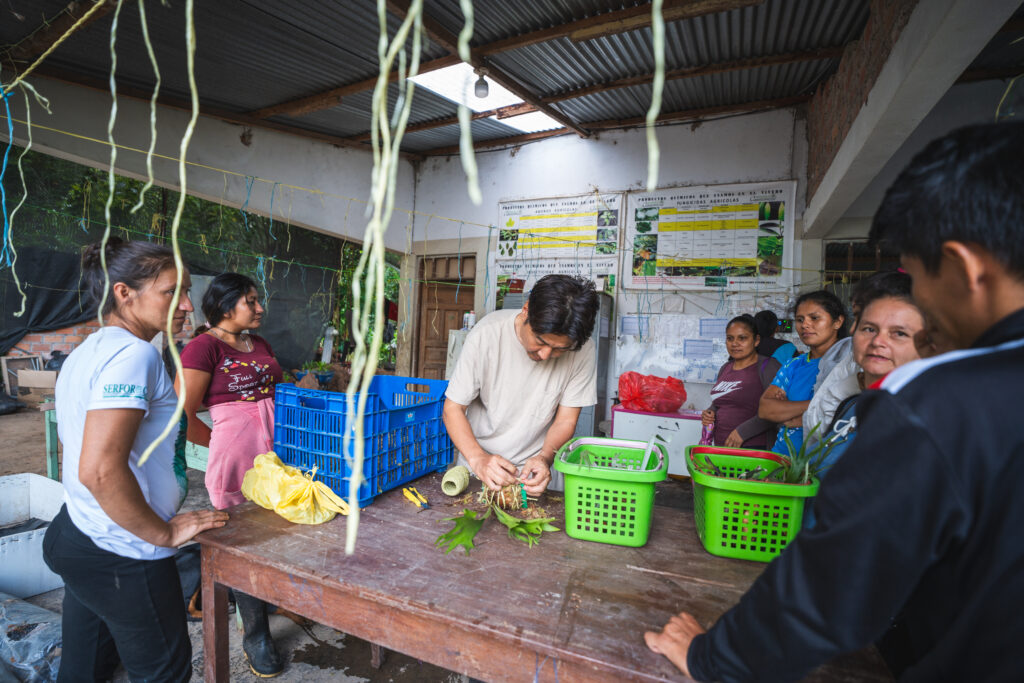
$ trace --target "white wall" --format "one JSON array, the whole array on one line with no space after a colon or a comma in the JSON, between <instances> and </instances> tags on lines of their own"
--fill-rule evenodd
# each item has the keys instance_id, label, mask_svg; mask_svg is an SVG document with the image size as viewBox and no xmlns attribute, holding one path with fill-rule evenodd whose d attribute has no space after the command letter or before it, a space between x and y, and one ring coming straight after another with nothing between
<instances>
[{"instance_id":1,"label":"white wall","mask_svg":"<svg viewBox=\"0 0 1024 683\"><path fill-rule=\"evenodd\" d=\"M254 128L248 145L240 139L246 127L200 116L187 155L187 161L211 168L189 165L186 176L188 193L238 208L246 202L246 175L256 177L246 210L269 216L272 190L274 221L290 220L292 224L361 241L367 221L364 210L369 199L372 153L266 129ZM34 78L31 82L51 102L51 116L33 103L32 118L37 127L33 131L34 149L93 167L108 168L111 150L106 143L111 101L110 93L46 78ZM118 101L118 114L114 137L117 144L143 151L119 150L115 171L128 177L145 178L145 151L150 144L149 103L121 96ZM176 160L189 112L160 106L158 113L157 153ZM414 208L413 165L402 158L397 178L396 207L410 211ZM404 251L409 214L396 210L385 239L388 248ZM161 158L153 163L158 184L176 190L179 186L177 162ZM24 104L19 93L12 100L14 118L24 120ZM25 125L15 125L15 142L22 146L27 140ZM0 139L6 139L5 125Z\"/></svg>"},{"instance_id":2,"label":"white wall","mask_svg":"<svg viewBox=\"0 0 1024 683\"><path fill-rule=\"evenodd\" d=\"M437 214L486 225L496 222L498 202L585 193L597 190L608 192L643 189L646 183L647 149L643 129L611 131L584 140L574 135L545 139L507 150L477 152L483 203L474 207L466 194L464 174L458 156L432 157L421 164L416 179L417 209L421 214ZM797 123L794 110L777 110L703 123L697 126L683 125L657 128L662 157L658 187L747 182L805 178L805 164L793 169L794 136ZM428 238L457 238L459 224L431 222ZM426 220L422 215L416 218L414 238L421 241ZM463 237L485 235L484 229L464 227ZM801 185L797 193L801 205L804 192Z\"/></svg>"},{"instance_id":3,"label":"white wall","mask_svg":"<svg viewBox=\"0 0 1024 683\"><path fill-rule=\"evenodd\" d=\"M842 227L850 225L849 221L857 219L870 219L880 205L886 190L917 153L930 142L962 126L994 122L996 108L1006 89L1006 82L999 80L954 85L943 97L897 150L881 170L845 213L842 219L848 223L838 225L828 236L838 236ZM866 220L857 223L863 230L862 236L866 236L871 222Z\"/></svg>"},{"instance_id":4,"label":"white wall","mask_svg":"<svg viewBox=\"0 0 1024 683\"><path fill-rule=\"evenodd\" d=\"M590 139L567 136L542 140L511 149L477 153L483 204L474 207L467 196L464 173L458 156L430 158L420 164L416 176L416 218L414 230L415 251L420 252L422 244L442 246L454 252L461 231L464 249L472 243L481 267L485 259L487 228L434 218L428 223L426 215L434 214L484 226L497 223L498 202L588 193L640 190L646 186L647 149L644 130L610 131ZM662 159L658 187L754 182L793 179L798 181L795 206L796 234L802 234L800 222L804 209L806 170L806 126L793 110L778 110L706 122L697 126L683 125L658 128ZM619 287L616 316L635 311L642 304L654 313L669 312L714 315L719 306L719 293L684 295L676 291L644 293L643 303L636 292L623 293ZM689 384L688 391L700 408L706 400L707 387ZM796 268L803 264L803 244L793 244ZM481 286L477 288L476 311L487 310ZM608 388L611 396L617 389L614 365ZM749 294L742 310L753 303Z\"/></svg>"}]
</instances>

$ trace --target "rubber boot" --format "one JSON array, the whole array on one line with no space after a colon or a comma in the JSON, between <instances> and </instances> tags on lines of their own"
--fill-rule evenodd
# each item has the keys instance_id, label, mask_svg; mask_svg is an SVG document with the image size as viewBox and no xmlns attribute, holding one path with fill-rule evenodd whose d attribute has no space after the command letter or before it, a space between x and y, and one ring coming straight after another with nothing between
<instances>
[{"instance_id":1,"label":"rubber boot","mask_svg":"<svg viewBox=\"0 0 1024 683\"><path fill-rule=\"evenodd\" d=\"M241 616L244 634L243 639L243 649L250 668L255 675L266 678L277 676L283 671L284 665L277 651L270 634L267 611L267 605L264 601L236 590L235 595L237 608Z\"/></svg>"}]
</instances>

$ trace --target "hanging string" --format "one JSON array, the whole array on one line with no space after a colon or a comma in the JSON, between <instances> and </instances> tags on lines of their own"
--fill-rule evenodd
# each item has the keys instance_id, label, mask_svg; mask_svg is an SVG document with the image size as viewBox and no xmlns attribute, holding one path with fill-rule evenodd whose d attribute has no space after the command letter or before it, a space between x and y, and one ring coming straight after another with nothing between
<instances>
[{"instance_id":1,"label":"hanging string","mask_svg":"<svg viewBox=\"0 0 1024 683\"><path fill-rule=\"evenodd\" d=\"M248 233L249 230L247 211L246 211L250 201L252 190L255 180L255 176L245 176L246 192L246 197L244 202L240 209L243 219L245 228Z\"/></svg>"},{"instance_id":2,"label":"hanging string","mask_svg":"<svg viewBox=\"0 0 1024 683\"><path fill-rule=\"evenodd\" d=\"M2 97L7 115L8 141L0 168L0 210L3 214L3 243L0 249L0 261L4 261L2 265L11 266L12 262L8 246L11 242L10 229L6 207L6 190L3 181L8 165L8 160L14 137L12 118L10 114L10 106L9 102L10 96L7 91L3 91Z\"/></svg>"},{"instance_id":3,"label":"hanging string","mask_svg":"<svg viewBox=\"0 0 1024 683\"><path fill-rule=\"evenodd\" d=\"M106 2L97 2L80 18L59 38L11 83L7 88L3 90L4 94L8 94L20 83L26 78L55 50L71 35L89 20L93 14L107 4Z\"/></svg>"},{"instance_id":4,"label":"hanging string","mask_svg":"<svg viewBox=\"0 0 1024 683\"><path fill-rule=\"evenodd\" d=\"M318 197L323 207L323 197L327 197L349 201L367 203L366 200L328 192L315 188L310 188L282 181L278 181L281 186L290 189L308 193ZM34 123L36 129L70 137L76 139L103 145L110 145L109 141L56 128ZM392 211L398 211L411 215L427 216L454 223L462 221L471 226L483 228L494 228L485 224L468 221L459 218L395 207ZM217 173L245 178L251 177L244 173L221 168L193 161L184 161L188 166ZM122 144L117 144L119 150L145 155L147 151ZM180 161L177 157L154 153L153 158L165 160L176 163ZM271 183L276 182L269 179L255 177L254 182ZM13 123L26 124L25 120L13 119Z\"/></svg>"},{"instance_id":5,"label":"hanging string","mask_svg":"<svg viewBox=\"0 0 1024 683\"><path fill-rule=\"evenodd\" d=\"M458 304L458 297L462 282L461 263L461 251L462 229L462 224L460 223L458 234L458 244L457 248L458 258L457 264L458 274L458 284L456 288L455 299L455 303Z\"/></svg>"},{"instance_id":6,"label":"hanging string","mask_svg":"<svg viewBox=\"0 0 1024 683\"><path fill-rule=\"evenodd\" d=\"M142 466L158 445L166 439L170 433L178 428L184 408L184 402L187 391L186 380L177 346L174 342L173 324L175 314L179 306L185 269L178 239L178 233L187 196L186 167L184 160L199 116L199 100L198 89L195 78L195 47L194 0L186 0L186 47L188 80L191 99L191 115L181 140L179 158L180 192L171 227L171 244L177 276L174 292L167 315L165 331L168 342L168 347L176 373L176 377L180 378L180 388L175 409L162 432L143 452L138 461L138 467Z\"/></svg>"},{"instance_id":7,"label":"hanging string","mask_svg":"<svg viewBox=\"0 0 1024 683\"><path fill-rule=\"evenodd\" d=\"M493 231L489 229L487 235L487 245L485 253L485 267L484 290L484 304L483 315L491 310L490 291L490 281L489 266L491 258L491 239Z\"/></svg>"},{"instance_id":8,"label":"hanging string","mask_svg":"<svg viewBox=\"0 0 1024 683\"><path fill-rule=\"evenodd\" d=\"M115 76L117 63L116 48L116 38L119 15L124 0L118 0L111 26L110 33L109 49L111 57L111 68L109 80L112 102L107 131L108 142L111 148L108 172L108 193L104 207L105 229L101 242L100 255L101 267L104 274L104 288L97 311L97 317L100 327L103 327L103 310L105 306L111 284L106 262L106 249L111 233L111 208L116 185L114 169L116 164L117 148L114 143L113 133L117 114L117 97Z\"/></svg>"},{"instance_id":9,"label":"hanging string","mask_svg":"<svg viewBox=\"0 0 1024 683\"><path fill-rule=\"evenodd\" d=\"M266 281L265 264L266 259L262 256L258 256L255 277L258 284L262 287L265 301L268 299L268 293Z\"/></svg>"},{"instance_id":10,"label":"hanging string","mask_svg":"<svg viewBox=\"0 0 1024 683\"><path fill-rule=\"evenodd\" d=\"M286 247L286 251L290 252L290 247L292 235L290 230L291 226L292 204L295 190L291 189L289 196L289 201L288 212L286 220L286 229L288 237L288 241Z\"/></svg>"},{"instance_id":11,"label":"hanging string","mask_svg":"<svg viewBox=\"0 0 1024 683\"><path fill-rule=\"evenodd\" d=\"M11 212L6 231L9 245L11 259L10 264L11 273L17 291L21 298L20 308L13 315L20 318L25 313L27 302L27 297L16 271L17 253L14 241L14 220L17 213L26 201L28 192L22 161L33 145L31 126L27 130L27 144L18 159L17 164L23 192L21 199ZM25 104L26 118L31 121L31 102L28 95L30 88L38 100L41 96L35 92L31 85L23 82L22 88ZM2 186L2 172L0 172L0 186ZM6 99L8 95L1 95ZM48 107L48 100L45 105ZM6 220L6 211L4 213Z\"/></svg>"},{"instance_id":12,"label":"hanging string","mask_svg":"<svg viewBox=\"0 0 1024 683\"><path fill-rule=\"evenodd\" d=\"M345 552L348 556L354 553L360 514L358 503L359 489L364 480L363 465L365 455L364 420L370 384L376 371L383 339L384 311L384 234L393 214L398 166L395 162L408 121L415 87L411 78L417 75L421 53L423 0L412 0L405 17L389 41L387 0L378 0L378 75L372 98L371 137L374 163L371 176L372 213L364 234L362 255L354 273L352 284L353 300L352 335L356 344L351 365L351 375L346 394L346 406L355 430L346 427L342 448L346 455L352 450L349 501L350 512L347 520ZM412 38L412 61L405 82L399 81L399 88L405 87L405 95L393 132L389 124L387 106L390 77L397 54L404 49L410 34ZM364 306L362 291L363 282L374 291L368 291ZM371 303L373 310L373 330L370 329Z\"/></svg>"},{"instance_id":13,"label":"hanging string","mask_svg":"<svg viewBox=\"0 0 1024 683\"><path fill-rule=\"evenodd\" d=\"M270 201L269 224L269 234L274 241L278 241L273 232L274 213L273 208L276 188L280 183L276 182L271 186Z\"/></svg>"},{"instance_id":14,"label":"hanging string","mask_svg":"<svg viewBox=\"0 0 1024 683\"><path fill-rule=\"evenodd\" d=\"M652 0L651 12L652 50L655 62L655 69L653 78L651 103L646 116L646 134L648 154L647 192L653 192L657 186L659 170L660 154L660 148L657 139L655 124L660 113L665 77L665 26L662 12L663 0Z\"/></svg>"},{"instance_id":15,"label":"hanging string","mask_svg":"<svg viewBox=\"0 0 1024 683\"><path fill-rule=\"evenodd\" d=\"M533 683L539 683L540 678L540 674L548 660L549 656L545 656L543 661L540 661L539 654L535 652L535 669ZM558 658L551 658L555 683L558 683L558 673L557 669L558 663Z\"/></svg>"},{"instance_id":16,"label":"hanging string","mask_svg":"<svg viewBox=\"0 0 1024 683\"><path fill-rule=\"evenodd\" d=\"M479 185L478 172L473 145L471 126L472 119L470 109L460 100L458 111L458 117L460 128L460 159L467 178L467 188L469 197L473 204L479 206L482 202L482 197ZM474 31L474 16L472 0L460 0L460 7L465 18L465 23L458 36L458 54L461 60L467 64L471 64L471 49L469 44ZM463 88L463 100L468 94L467 89L469 76Z\"/></svg>"},{"instance_id":17,"label":"hanging string","mask_svg":"<svg viewBox=\"0 0 1024 683\"><path fill-rule=\"evenodd\" d=\"M143 205L145 194L154 185L154 174L152 162L157 138L156 120L157 116L157 101L161 85L161 76L156 57L150 39L145 11L145 5L144 0L138 0L139 14L143 38L154 73L155 79L155 85L150 101L150 145L146 155L147 180L140 191L138 200L129 213L135 214Z\"/></svg>"}]
</instances>

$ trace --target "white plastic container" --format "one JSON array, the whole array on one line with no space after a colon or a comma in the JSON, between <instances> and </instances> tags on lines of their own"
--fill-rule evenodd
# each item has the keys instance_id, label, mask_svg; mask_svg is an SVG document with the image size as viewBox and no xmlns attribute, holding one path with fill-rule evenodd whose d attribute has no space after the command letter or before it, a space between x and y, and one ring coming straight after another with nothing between
<instances>
[{"instance_id":1,"label":"white plastic container","mask_svg":"<svg viewBox=\"0 0 1024 683\"><path fill-rule=\"evenodd\" d=\"M47 528L43 528L0 537L0 591L21 598L29 597L61 587L63 583L60 577L49 570L42 557L42 542ZM0 528L35 518L50 521L55 517L63 503L64 491L62 484L40 475L27 473L0 477Z\"/></svg>"}]
</instances>

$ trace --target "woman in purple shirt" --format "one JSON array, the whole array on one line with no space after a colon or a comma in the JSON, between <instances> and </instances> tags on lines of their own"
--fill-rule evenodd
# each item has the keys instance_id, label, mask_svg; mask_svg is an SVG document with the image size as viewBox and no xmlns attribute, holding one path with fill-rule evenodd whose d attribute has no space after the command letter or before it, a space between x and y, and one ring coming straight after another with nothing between
<instances>
[{"instance_id":1,"label":"woman in purple shirt","mask_svg":"<svg viewBox=\"0 0 1024 683\"><path fill-rule=\"evenodd\" d=\"M715 425L713 441L715 446L755 448L765 448L768 442L769 431L774 431L774 423L757 417L759 400L764 391L771 383L781 365L773 358L757 354L759 339L754 318L748 315L741 315L731 320L726 327L726 344L731 359L720 368L712 394L712 405L702 413L702 423Z\"/></svg>"}]
</instances>

